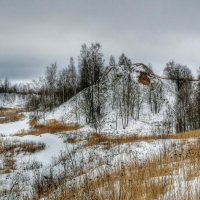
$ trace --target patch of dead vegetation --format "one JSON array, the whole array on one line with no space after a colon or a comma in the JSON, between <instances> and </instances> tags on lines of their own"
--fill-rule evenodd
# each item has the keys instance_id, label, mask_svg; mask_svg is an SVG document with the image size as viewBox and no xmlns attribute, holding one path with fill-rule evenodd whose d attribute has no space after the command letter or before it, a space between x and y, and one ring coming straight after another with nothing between
<instances>
[{"instance_id":1,"label":"patch of dead vegetation","mask_svg":"<svg viewBox=\"0 0 200 200\"><path fill-rule=\"evenodd\" d=\"M45 144L40 142L36 143L35 142L23 141L19 141L13 140L15 141L3 140L5 141L0 141L0 155L8 153L17 153L15 154L24 153L34 153L38 151L44 150L45 148Z\"/></svg>"},{"instance_id":2,"label":"patch of dead vegetation","mask_svg":"<svg viewBox=\"0 0 200 200\"><path fill-rule=\"evenodd\" d=\"M12 108L0 108L0 124L6 123L13 122L21 120L23 116L22 112L26 111L24 109Z\"/></svg>"},{"instance_id":3,"label":"patch of dead vegetation","mask_svg":"<svg viewBox=\"0 0 200 200\"><path fill-rule=\"evenodd\" d=\"M45 144L43 143L37 143L26 141L20 141L12 140L14 141L4 140L0 140L0 157L2 161L0 167L0 174L10 173L16 169L16 163L15 156L19 154L20 153L34 153L45 149Z\"/></svg>"},{"instance_id":4,"label":"patch of dead vegetation","mask_svg":"<svg viewBox=\"0 0 200 200\"><path fill-rule=\"evenodd\" d=\"M12 155L4 157L2 161L2 165L0 167L0 174L5 174L10 173L16 169L16 161Z\"/></svg>"},{"instance_id":5,"label":"patch of dead vegetation","mask_svg":"<svg viewBox=\"0 0 200 200\"><path fill-rule=\"evenodd\" d=\"M69 187L65 184L59 186L60 194L53 197L51 196L52 192L52 188L43 186L42 188L46 193L41 193L36 197L42 197L43 195L55 200L74 199L78 200L85 199L89 199L93 200L100 199L104 200L108 199L111 200L120 199L125 200L132 199L136 200L149 199L157 199L164 193L169 189L173 182L167 175L171 174L173 171L173 167L169 163L167 166L165 159L166 154L162 154L157 158L152 159L147 161L143 163L136 162L135 164L128 166L122 162L117 166L115 170L110 173L106 170L104 175L100 176L93 180L85 176L83 182L73 185L73 184ZM56 185L52 185L53 188Z\"/></svg>"},{"instance_id":6,"label":"patch of dead vegetation","mask_svg":"<svg viewBox=\"0 0 200 200\"><path fill-rule=\"evenodd\" d=\"M63 132L66 131L72 131L77 130L81 127L77 124L71 123L65 124L65 123L54 120L50 120L48 121L44 124L38 124L38 123L35 119L31 119L33 120L30 120L29 124L31 128L31 129L26 131L24 130L21 131L16 134L16 136L34 135L38 136L39 135L46 133L52 133L50 134Z\"/></svg>"},{"instance_id":7,"label":"patch of dead vegetation","mask_svg":"<svg viewBox=\"0 0 200 200\"><path fill-rule=\"evenodd\" d=\"M200 129L196 130L188 131L182 133L172 134L166 135L166 139L181 139L196 138L200 138Z\"/></svg>"},{"instance_id":8,"label":"patch of dead vegetation","mask_svg":"<svg viewBox=\"0 0 200 200\"><path fill-rule=\"evenodd\" d=\"M93 179L87 176L85 173L81 175L81 179L77 183L72 181L69 185L66 181L66 177L71 177L71 181L78 177L74 170L74 178L72 174L66 174L62 177L53 176L53 172L49 174L47 178L40 174L36 180L34 187L35 192L33 198L38 199L45 197L48 199L57 200L73 199L76 200L89 199L94 200L98 199L105 200L113 200L117 199L128 200L132 199L137 200L156 199L169 199L173 200L178 199L190 199L194 191L199 191L199 185L193 186L187 183L199 176L200 168L200 140L195 140L187 142L181 139L179 144L184 151L181 150L178 154L176 150L177 146L176 140L169 148L163 149L158 156L150 158L144 161L133 160L132 164L121 163L110 170L110 164L108 163L105 169L104 174ZM88 145L101 144L105 144L109 140L106 137L93 134L93 138ZM196 193L194 199L200 199L200 194ZM62 163L62 160L67 158L61 156L58 163ZM76 164L71 157L74 169L76 169ZM183 191L183 182L188 187ZM115 144L115 139L109 141ZM118 139L116 143L120 143ZM166 193L169 195L166 197ZM135 141L134 138L131 139Z\"/></svg>"},{"instance_id":9,"label":"patch of dead vegetation","mask_svg":"<svg viewBox=\"0 0 200 200\"><path fill-rule=\"evenodd\" d=\"M175 200L176 199L192 199L191 194L194 194L194 190L197 191L200 189L198 183L196 186L188 184L188 182L200 176L200 139L191 143L187 143L187 147L185 150L185 156L177 155L175 150L173 156L166 150L162 151L159 156L149 159L146 161L141 163L136 161L134 164L128 165L122 162L119 165L115 170L110 173L106 170L104 175L91 180L86 175L83 183L69 187L63 185L59 197L53 198L55 200L73 199L80 200L86 198L93 200L99 199L106 200L106 199L113 200L118 199L127 200L132 199L136 200L157 199L163 199L164 195L168 192L167 199ZM200 197L199 191L195 195L195 199L199 199ZM171 146L169 150L170 151L176 148ZM183 191L183 181L186 188ZM185 141L181 145L186 146ZM174 188L174 183L177 188ZM183 155L183 152L179 153Z\"/></svg>"},{"instance_id":10,"label":"patch of dead vegetation","mask_svg":"<svg viewBox=\"0 0 200 200\"><path fill-rule=\"evenodd\" d=\"M165 139L180 139L185 140L189 138L200 138L200 130L193 130L195 131L191 131L180 133L174 134L156 135L143 136L137 135L130 135L124 136L126 135L120 136L109 136L102 134L96 133L92 133L88 139L85 145L86 146L103 145L107 148L109 148L114 145L118 145L122 144L138 142L142 141L146 141L149 142L154 140Z\"/></svg>"},{"instance_id":11,"label":"patch of dead vegetation","mask_svg":"<svg viewBox=\"0 0 200 200\"><path fill-rule=\"evenodd\" d=\"M91 134L87 141L85 145L86 147L89 146L99 145L103 145L107 148L109 148L114 145L118 145L123 144L136 142L145 141L151 141L155 139L155 136L140 136L136 135L120 136L109 136L102 134L94 133L92 134Z\"/></svg>"},{"instance_id":12,"label":"patch of dead vegetation","mask_svg":"<svg viewBox=\"0 0 200 200\"><path fill-rule=\"evenodd\" d=\"M65 140L64 141L64 142L72 144L78 143L76 142L80 141L75 137L70 137Z\"/></svg>"}]
</instances>

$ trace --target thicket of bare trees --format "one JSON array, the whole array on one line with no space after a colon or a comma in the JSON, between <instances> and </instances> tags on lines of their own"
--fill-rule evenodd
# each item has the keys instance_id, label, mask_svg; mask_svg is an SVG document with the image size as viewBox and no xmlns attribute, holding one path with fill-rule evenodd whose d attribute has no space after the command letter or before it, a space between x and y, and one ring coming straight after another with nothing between
<instances>
[{"instance_id":1,"label":"thicket of bare trees","mask_svg":"<svg viewBox=\"0 0 200 200\"><path fill-rule=\"evenodd\" d=\"M23 83L15 84L11 84L11 83L8 78L3 79L5 80L0 80L0 93L6 93L4 94L9 93L24 94L29 94L34 92L31 87L30 84L21 84Z\"/></svg>"},{"instance_id":2,"label":"thicket of bare trees","mask_svg":"<svg viewBox=\"0 0 200 200\"><path fill-rule=\"evenodd\" d=\"M124 53L123 52L119 58L118 65L124 66L124 69L121 75L121 77L118 77L120 75L114 72L113 76L114 82L112 86L113 94L113 102L112 104L116 106L114 107L119 109L119 116L121 117L122 123L124 128L128 126L130 115L134 116L133 115L134 106L135 100L135 87L134 80L132 80L131 75L131 60L126 57ZM115 66L115 61L114 57L110 57L110 62L111 66ZM118 82L118 78L119 78L120 82Z\"/></svg>"},{"instance_id":3,"label":"thicket of bare trees","mask_svg":"<svg viewBox=\"0 0 200 200\"><path fill-rule=\"evenodd\" d=\"M104 105L105 101L104 90L106 85L102 84L103 80L104 68L104 60L103 55L101 51L101 45L98 43L94 44L92 43L90 47L86 47L88 46L86 44L82 45L81 51L79 59L80 81L80 90L84 90L83 97L82 106L83 112L86 116L86 120L87 122L92 124L96 130L100 127L102 118L103 118L104 114Z\"/></svg>"},{"instance_id":4,"label":"thicket of bare trees","mask_svg":"<svg viewBox=\"0 0 200 200\"><path fill-rule=\"evenodd\" d=\"M44 77L40 77L38 81L34 80L32 84L32 85L34 92L30 97L28 102L27 104L27 108L34 110L34 109L47 110L52 110L57 106L65 102L76 94L79 88L78 87L78 77L76 68L74 62L74 60L71 56L70 60L69 65L65 68L60 71L57 70L57 67L56 63L55 63L50 66L46 68L46 72Z\"/></svg>"},{"instance_id":5,"label":"thicket of bare trees","mask_svg":"<svg viewBox=\"0 0 200 200\"><path fill-rule=\"evenodd\" d=\"M168 77L172 79L172 81L175 85L176 97L175 114L176 118L175 117L176 123L176 132L181 132L193 129L200 128L199 123L198 125L199 117L199 101L198 97L199 89L199 83L196 85L194 84L189 80L193 78L191 70L186 66L184 65L178 64L173 61L170 61L166 66L164 70L164 72Z\"/></svg>"},{"instance_id":6,"label":"thicket of bare trees","mask_svg":"<svg viewBox=\"0 0 200 200\"><path fill-rule=\"evenodd\" d=\"M160 112L163 101L163 89L164 91L163 85L162 83L158 81L159 82L154 82L150 84L149 89L149 95L148 93L149 98L149 102L151 110L151 112L155 113L156 114Z\"/></svg>"},{"instance_id":7,"label":"thicket of bare trees","mask_svg":"<svg viewBox=\"0 0 200 200\"><path fill-rule=\"evenodd\" d=\"M193 123L192 124L192 126L194 129L200 128L200 83L199 81L196 85L194 97L193 103L189 106L191 107L193 112L192 111L190 119ZM198 75L198 79L200 79L200 68L199 66Z\"/></svg>"}]
</instances>

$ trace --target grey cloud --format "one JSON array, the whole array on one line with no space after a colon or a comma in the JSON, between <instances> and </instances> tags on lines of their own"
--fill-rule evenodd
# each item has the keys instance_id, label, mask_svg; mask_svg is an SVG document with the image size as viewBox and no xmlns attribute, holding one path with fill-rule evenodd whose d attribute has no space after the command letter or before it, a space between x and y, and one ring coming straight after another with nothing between
<instances>
[{"instance_id":1,"label":"grey cloud","mask_svg":"<svg viewBox=\"0 0 200 200\"><path fill-rule=\"evenodd\" d=\"M37 0L33 1L21 0L16 1L6 0L1 0L0 6L0 79L6 76L16 79L31 79L41 75L44 71L46 66L55 61L62 67L67 65L67 62L70 56L77 58L82 43L101 42L106 59L113 53L117 58L121 52L125 52L134 62L140 62L151 63L157 72L161 73L165 63L171 59L181 63L186 64L195 72L200 64L200 61L198 53L200 49L200 38L199 34L200 30L199 22L200 14L199 9L200 1L194 0L189 1L185 0L153 0L149 1L143 0L103 0L99 1L95 0L61 0L57 1L51 0Z\"/></svg>"}]
</instances>

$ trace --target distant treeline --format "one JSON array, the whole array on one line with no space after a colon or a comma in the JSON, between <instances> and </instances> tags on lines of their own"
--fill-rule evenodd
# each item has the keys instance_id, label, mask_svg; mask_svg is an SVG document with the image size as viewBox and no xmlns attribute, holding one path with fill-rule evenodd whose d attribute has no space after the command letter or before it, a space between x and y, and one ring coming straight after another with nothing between
<instances>
[{"instance_id":1,"label":"distant treeline","mask_svg":"<svg viewBox=\"0 0 200 200\"><path fill-rule=\"evenodd\" d=\"M3 79L5 80L0 80L0 93L9 93L24 94L24 95L29 94L33 94L34 92L34 91L31 87L32 84L28 83L24 84L26 83L13 84L10 82L8 78Z\"/></svg>"}]
</instances>

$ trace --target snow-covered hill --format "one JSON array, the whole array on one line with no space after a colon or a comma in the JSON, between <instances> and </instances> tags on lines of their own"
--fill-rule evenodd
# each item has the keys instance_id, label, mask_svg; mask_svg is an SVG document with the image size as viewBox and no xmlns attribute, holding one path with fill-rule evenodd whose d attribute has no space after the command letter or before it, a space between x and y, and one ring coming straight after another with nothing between
<instances>
[{"instance_id":1,"label":"snow-covered hill","mask_svg":"<svg viewBox=\"0 0 200 200\"><path fill-rule=\"evenodd\" d=\"M141 64L142 65L132 65L129 69L125 66L115 66L107 69L106 75L101 83L104 88L103 93L105 102L103 106L103 117L101 120L101 126L100 130L102 133L113 134L159 134L169 132L174 132L174 125L171 117L174 113L173 109L175 101L175 96L173 87L169 81L162 81L155 76L153 74L148 68ZM79 123L84 130L89 128L92 132L91 124L87 124L85 114L82 108L84 103L84 95L85 91L82 91L74 97L51 112L46 114L49 119L53 118L64 121L68 123ZM130 111L128 115L124 103L123 92L127 92L126 88L129 77L131 81L130 84L131 89L130 96L130 104L128 108ZM139 80L142 73L145 74L150 81L150 84L144 84ZM160 107L155 111L155 106ZM125 117L127 122L125 123ZM169 126L171 127L169 131Z\"/></svg>"}]
</instances>

